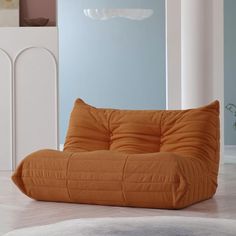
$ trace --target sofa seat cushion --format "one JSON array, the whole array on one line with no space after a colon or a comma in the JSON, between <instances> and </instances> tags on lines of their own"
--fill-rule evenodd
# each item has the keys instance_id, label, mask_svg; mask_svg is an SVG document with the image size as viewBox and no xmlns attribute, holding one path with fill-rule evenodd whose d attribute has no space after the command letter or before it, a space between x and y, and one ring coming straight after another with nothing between
<instances>
[{"instance_id":1,"label":"sofa seat cushion","mask_svg":"<svg viewBox=\"0 0 236 236\"><path fill-rule=\"evenodd\" d=\"M94 204L158 208L176 209L185 207L195 202L210 198L216 188L210 188L208 171L200 161L195 161L192 157L186 158L173 153L162 152L145 154L127 154L111 151L104 151L81 152L75 153L50 150L42 150L29 155L19 166L12 178L15 183L19 186L23 193L34 199L46 201L53 201Z\"/></svg>"}]
</instances>

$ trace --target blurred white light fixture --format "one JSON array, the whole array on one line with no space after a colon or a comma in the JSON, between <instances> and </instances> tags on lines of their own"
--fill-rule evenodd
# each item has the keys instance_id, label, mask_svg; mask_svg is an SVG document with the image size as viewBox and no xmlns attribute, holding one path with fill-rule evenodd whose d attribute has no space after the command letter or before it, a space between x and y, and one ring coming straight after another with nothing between
<instances>
[{"instance_id":1,"label":"blurred white light fixture","mask_svg":"<svg viewBox=\"0 0 236 236\"><path fill-rule=\"evenodd\" d=\"M139 20L137 21L143 20L152 16L154 12L153 9L84 9L84 15L94 20L107 20L118 17L124 18L132 20Z\"/></svg>"}]
</instances>

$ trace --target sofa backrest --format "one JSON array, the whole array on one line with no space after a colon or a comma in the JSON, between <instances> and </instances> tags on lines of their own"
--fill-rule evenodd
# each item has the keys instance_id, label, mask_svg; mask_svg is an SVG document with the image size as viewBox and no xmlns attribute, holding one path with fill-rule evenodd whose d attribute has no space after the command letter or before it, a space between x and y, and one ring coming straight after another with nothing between
<instances>
[{"instance_id":1,"label":"sofa backrest","mask_svg":"<svg viewBox=\"0 0 236 236\"><path fill-rule=\"evenodd\" d=\"M77 99L75 103L74 108L71 114L70 122L64 147L64 151L79 152L101 150L112 150L127 153L141 153L164 152L171 152L202 159L209 161L209 165L213 163L218 167L219 159L219 102L216 101L207 106L195 109L183 110L170 110L166 111L150 110L121 110L96 108L86 104L81 99Z\"/></svg>"}]
</instances>

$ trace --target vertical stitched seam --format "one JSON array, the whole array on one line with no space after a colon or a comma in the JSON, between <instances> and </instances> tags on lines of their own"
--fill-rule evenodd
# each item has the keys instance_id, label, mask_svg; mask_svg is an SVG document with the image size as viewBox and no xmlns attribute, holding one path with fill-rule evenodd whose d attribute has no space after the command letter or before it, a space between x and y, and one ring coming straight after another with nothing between
<instances>
[{"instance_id":1,"label":"vertical stitched seam","mask_svg":"<svg viewBox=\"0 0 236 236\"><path fill-rule=\"evenodd\" d=\"M115 111L116 110L112 110L109 117L108 116L107 124L109 139L109 149L107 150L110 150L111 142L111 133L110 122L112 115Z\"/></svg>"},{"instance_id":2,"label":"vertical stitched seam","mask_svg":"<svg viewBox=\"0 0 236 236\"><path fill-rule=\"evenodd\" d=\"M71 153L71 154L68 158L66 170L66 187L68 196L70 201L71 201L71 198L68 187L68 174L69 164L70 160L74 153Z\"/></svg>"},{"instance_id":3,"label":"vertical stitched seam","mask_svg":"<svg viewBox=\"0 0 236 236\"><path fill-rule=\"evenodd\" d=\"M127 163L127 162L129 155L127 155L126 158L123 169L122 174L122 193L125 205L126 207L127 205L127 200L124 193L124 176Z\"/></svg>"},{"instance_id":4,"label":"vertical stitched seam","mask_svg":"<svg viewBox=\"0 0 236 236\"><path fill-rule=\"evenodd\" d=\"M159 123L160 129L160 135L159 148L159 153L161 150L161 146L162 142L161 144L162 140L162 122L164 114L164 112L163 110L161 116L160 121L160 125Z\"/></svg>"}]
</instances>

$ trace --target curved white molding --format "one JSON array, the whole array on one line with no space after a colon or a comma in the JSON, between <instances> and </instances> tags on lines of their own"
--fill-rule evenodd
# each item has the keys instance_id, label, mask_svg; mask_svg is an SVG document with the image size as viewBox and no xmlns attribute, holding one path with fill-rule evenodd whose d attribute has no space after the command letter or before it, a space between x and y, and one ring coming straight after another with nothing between
<instances>
[{"instance_id":1,"label":"curved white molding","mask_svg":"<svg viewBox=\"0 0 236 236\"><path fill-rule=\"evenodd\" d=\"M15 66L17 59L18 61L19 56L25 52L31 49L41 49L45 51L51 56L52 56L53 59L56 66L57 68L57 64L58 64L55 56L52 51L45 47L38 47L34 46L31 46L27 47L19 51L16 55L14 59L14 64Z\"/></svg>"},{"instance_id":2,"label":"curved white molding","mask_svg":"<svg viewBox=\"0 0 236 236\"><path fill-rule=\"evenodd\" d=\"M131 20L136 20L138 21L143 20L152 16L154 12L154 10L152 9L84 9L84 15L94 20L107 20L118 17L125 18Z\"/></svg>"},{"instance_id":3,"label":"curved white molding","mask_svg":"<svg viewBox=\"0 0 236 236\"><path fill-rule=\"evenodd\" d=\"M12 65L12 61L10 56L4 49L0 48L0 52L6 57L7 57L7 58L10 62Z\"/></svg>"},{"instance_id":4,"label":"curved white molding","mask_svg":"<svg viewBox=\"0 0 236 236\"><path fill-rule=\"evenodd\" d=\"M19 51L16 55L13 61L13 169L17 168L16 167L17 162L16 151L16 112L15 114L16 108L15 92L16 90L15 86L16 74L17 60L27 51L37 49L45 51L50 57L52 60L54 65L55 75L55 86L56 90L55 103L56 104L55 109L55 113L57 118L55 124L56 135L57 147L59 150L59 111L58 96L59 92L58 79L58 65L56 57L52 51L45 47L29 46Z\"/></svg>"},{"instance_id":5,"label":"curved white molding","mask_svg":"<svg viewBox=\"0 0 236 236\"><path fill-rule=\"evenodd\" d=\"M10 128L11 136L13 137L14 132L13 127L14 124L13 119L13 64L12 60L10 56L4 49L0 48L0 53L6 58L9 63L10 67L8 68L10 69L9 73L11 77L10 80L11 93L10 96L11 109L10 118L11 119L10 122L11 123ZM10 145L10 149L11 167L13 170L14 164L14 144L11 137L11 139L9 141Z\"/></svg>"}]
</instances>

